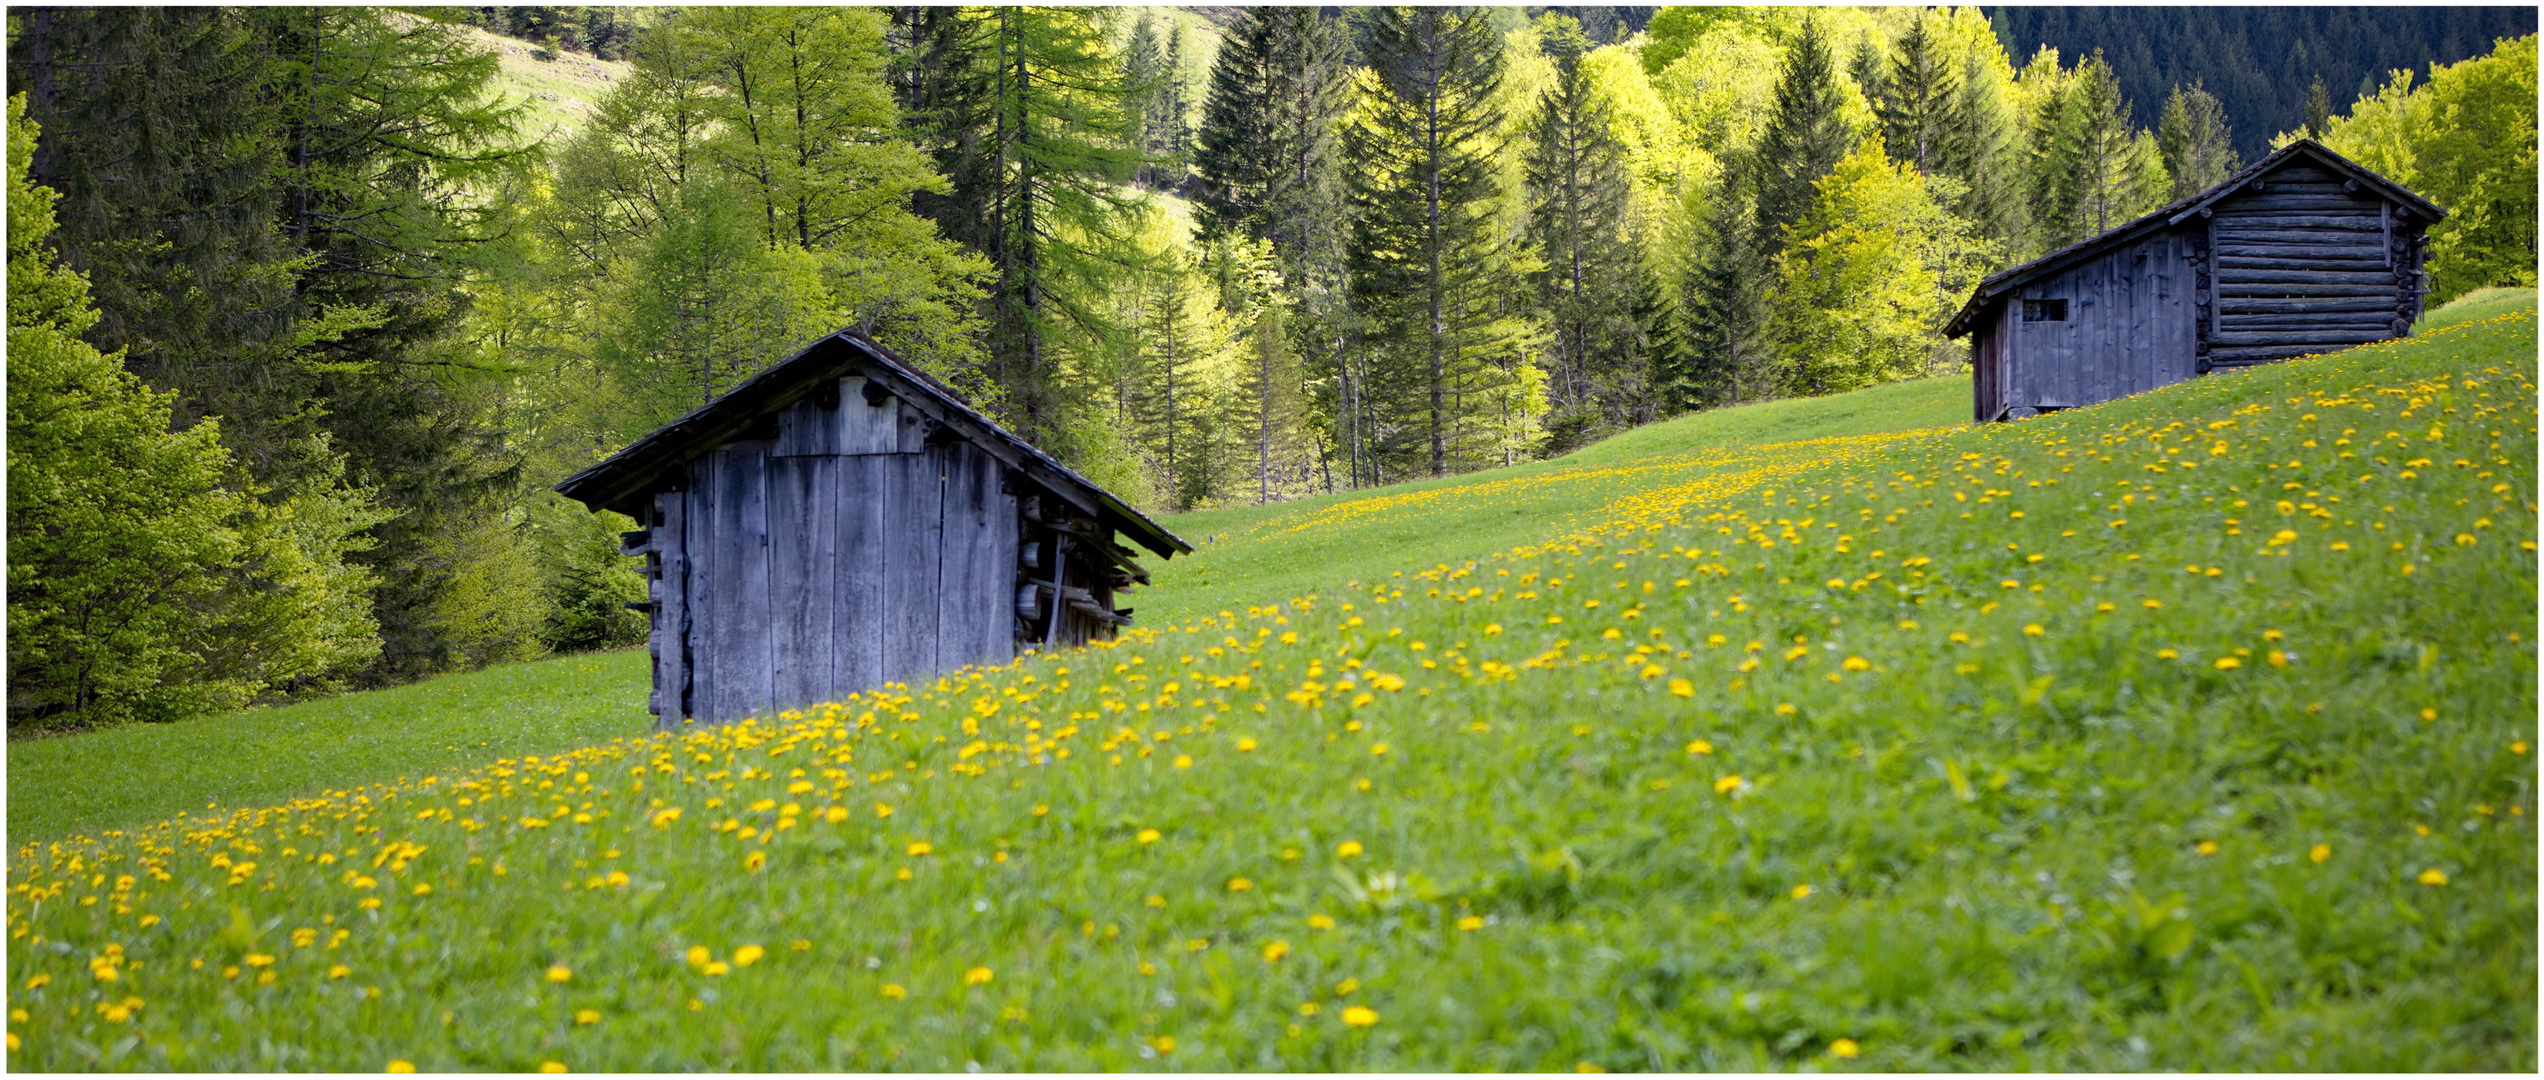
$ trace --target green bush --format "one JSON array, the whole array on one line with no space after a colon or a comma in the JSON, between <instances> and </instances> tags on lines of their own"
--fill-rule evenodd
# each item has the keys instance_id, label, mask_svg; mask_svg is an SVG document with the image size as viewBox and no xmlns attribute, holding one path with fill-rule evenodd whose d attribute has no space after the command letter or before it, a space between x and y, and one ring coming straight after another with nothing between
<instances>
[{"instance_id":1,"label":"green bush","mask_svg":"<svg viewBox=\"0 0 2544 1080\"><path fill-rule=\"evenodd\" d=\"M99 319L83 275L58 267L45 241L54 228L54 192L28 182L27 169L37 136L21 96L10 100L8 216L9 725L14 729L160 720L237 707L268 689L320 684L378 653L369 575L343 559L383 517L363 491L342 487L340 464L321 440L300 448L320 458L319 484L291 492L264 492L245 482L212 420L172 431L174 393L155 391L80 337Z\"/></svg>"},{"instance_id":2,"label":"green bush","mask_svg":"<svg viewBox=\"0 0 2544 1080\"><path fill-rule=\"evenodd\" d=\"M2435 68L2428 83L2414 88L2410 70L2398 71L2380 92L2357 101L2350 116L2333 118L2326 145L2441 205L2451 216L2431 229L2430 300L2432 307L2483 286L2533 286L2537 284L2537 38L2532 35L2500 41L2492 54Z\"/></svg>"},{"instance_id":3,"label":"green bush","mask_svg":"<svg viewBox=\"0 0 2544 1080\"><path fill-rule=\"evenodd\" d=\"M619 554L620 532L635 529L633 520L613 512L590 512L550 492L531 502L532 524L537 540L546 615L540 638L548 649L558 652L579 652L642 644L650 630L647 617L625 605L647 599L646 582L635 561Z\"/></svg>"}]
</instances>

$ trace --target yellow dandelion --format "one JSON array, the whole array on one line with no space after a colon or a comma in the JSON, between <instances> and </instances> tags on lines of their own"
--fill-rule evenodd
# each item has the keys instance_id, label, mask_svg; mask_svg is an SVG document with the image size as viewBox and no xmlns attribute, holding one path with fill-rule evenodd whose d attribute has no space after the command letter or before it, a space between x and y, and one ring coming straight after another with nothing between
<instances>
[{"instance_id":1,"label":"yellow dandelion","mask_svg":"<svg viewBox=\"0 0 2544 1080\"><path fill-rule=\"evenodd\" d=\"M765 956L766 951L762 946L755 944L748 944L737 949L732 960L735 967L748 967L757 962Z\"/></svg>"},{"instance_id":2,"label":"yellow dandelion","mask_svg":"<svg viewBox=\"0 0 2544 1080\"><path fill-rule=\"evenodd\" d=\"M1285 957L1290 951L1290 945L1285 941L1273 941L1262 947L1261 954L1263 959L1267 962L1275 962Z\"/></svg>"},{"instance_id":3,"label":"yellow dandelion","mask_svg":"<svg viewBox=\"0 0 2544 1080\"><path fill-rule=\"evenodd\" d=\"M569 981L572 976L571 970L563 965L551 965L545 972L546 980L552 983L561 983Z\"/></svg>"},{"instance_id":4,"label":"yellow dandelion","mask_svg":"<svg viewBox=\"0 0 2544 1080\"><path fill-rule=\"evenodd\" d=\"M1830 1044L1829 1051L1832 1056L1840 1058L1851 1059L1860 1055L1860 1046L1850 1038L1841 1037L1835 1040Z\"/></svg>"},{"instance_id":5,"label":"yellow dandelion","mask_svg":"<svg viewBox=\"0 0 2544 1080\"><path fill-rule=\"evenodd\" d=\"M580 1026L587 1026L596 1024L601 1020L601 1015L597 1010L589 1009L581 1009L576 1011L574 1016L576 1024Z\"/></svg>"},{"instance_id":6,"label":"yellow dandelion","mask_svg":"<svg viewBox=\"0 0 2544 1080\"><path fill-rule=\"evenodd\" d=\"M1689 742L1686 746L1686 752L1691 755L1710 755L1714 749L1710 741L1699 739Z\"/></svg>"},{"instance_id":7,"label":"yellow dandelion","mask_svg":"<svg viewBox=\"0 0 2544 1080\"><path fill-rule=\"evenodd\" d=\"M1343 858L1352 858L1363 854L1365 848L1359 841L1344 841L1337 846L1337 856Z\"/></svg>"},{"instance_id":8,"label":"yellow dandelion","mask_svg":"<svg viewBox=\"0 0 2544 1080\"><path fill-rule=\"evenodd\" d=\"M1730 774L1722 777L1715 782L1714 789L1717 793L1728 793L1740 787L1743 782L1742 778L1736 774Z\"/></svg>"},{"instance_id":9,"label":"yellow dandelion","mask_svg":"<svg viewBox=\"0 0 2544 1080\"><path fill-rule=\"evenodd\" d=\"M1484 917L1475 915L1468 915L1457 920L1456 925L1459 930L1469 932L1481 929L1485 923Z\"/></svg>"},{"instance_id":10,"label":"yellow dandelion","mask_svg":"<svg viewBox=\"0 0 2544 1080\"><path fill-rule=\"evenodd\" d=\"M984 985L994 980L994 972L986 966L976 966L967 970L963 977L963 984L968 987Z\"/></svg>"},{"instance_id":11,"label":"yellow dandelion","mask_svg":"<svg viewBox=\"0 0 2544 1080\"><path fill-rule=\"evenodd\" d=\"M907 993L905 988L897 984L887 984L881 987L880 995L889 1000L900 1000L906 997Z\"/></svg>"},{"instance_id":12,"label":"yellow dandelion","mask_svg":"<svg viewBox=\"0 0 2544 1080\"><path fill-rule=\"evenodd\" d=\"M920 857L928 855L933 851L932 844L925 841L915 841L908 844L905 850L910 857Z\"/></svg>"},{"instance_id":13,"label":"yellow dandelion","mask_svg":"<svg viewBox=\"0 0 2544 1080\"><path fill-rule=\"evenodd\" d=\"M396 1059L388 1062L385 1071L389 1073L396 1073L403 1074L416 1072L416 1066L410 1061L402 1059Z\"/></svg>"},{"instance_id":14,"label":"yellow dandelion","mask_svg":"<svg viewBox=\"0 0 2544 1080\"><path fill-rule=\"evenodd\" d=\"M2419 883L2431 886L2443 886L2449 883L2449 876L2442 870L2434 867L2425 870L2418 875L2417 879Z\"/></svg>"},{"instance_id":15,"label":"yellow dandelion","mask_svg":"<svg viewBox=\"0 0 2544 1080\"><path fill-rule=\"evenodd\" d=\"M2319 864L2326 862L2332 854L2332 847L2327 843L2318 843L2309 850L2309 857L2312 862Z\"/></svg>"},{"instance_id":16,"label":"yellow dandelion","mask_svg":"<svg viewBox=\"0 0 2544 1080\"><path fill-rule=\"evenodd\" d=\"M1158 829L1151 828L1142 828L1136 835L1137 842L1141 844L1150 844L1158 842L1162 836Z\"/></svg>"}]
</instances>

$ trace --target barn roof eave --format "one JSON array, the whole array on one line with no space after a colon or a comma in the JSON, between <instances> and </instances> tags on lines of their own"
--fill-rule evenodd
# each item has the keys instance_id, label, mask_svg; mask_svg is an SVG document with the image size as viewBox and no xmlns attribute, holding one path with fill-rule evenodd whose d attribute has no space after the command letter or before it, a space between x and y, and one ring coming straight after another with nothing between
<instances>
[{"instance_id":1,"label":"barn roof eave","mask_svg":"<svg viewBox=\"0 0 2544 1080\"><path fill-rule=\"evenodd\" d=\"M2302 154L2437 222L2448 215L2443 208L2310 139L2300 139L2251 164L2213 187L2167 205L2113 229L1985 278L1945 328L1946 338L1958 338L1972 331L1991 306L2007 292L2093 256L2102 248L2129 242L2159 229L2174 226L2242 189L2247 183Z\"/></svg>"},{"instance_id":2,"label":"barn roof eave","mask_svg":"<svg viewBox=\"0 0 2544 1080\"><path fill-rule=\"evenodd\" d=\"M808 395L825 380L863 373L1039 484L1163 559L1194 550L1191 545L1125 502L975 410L958 393L852 329L819 338L789 358L555 485L554 490L596 509L613 509L636 517L645 496L660 488L663 475L704 451L736 437L763 418Z\"/></svg>"}]
</instances>

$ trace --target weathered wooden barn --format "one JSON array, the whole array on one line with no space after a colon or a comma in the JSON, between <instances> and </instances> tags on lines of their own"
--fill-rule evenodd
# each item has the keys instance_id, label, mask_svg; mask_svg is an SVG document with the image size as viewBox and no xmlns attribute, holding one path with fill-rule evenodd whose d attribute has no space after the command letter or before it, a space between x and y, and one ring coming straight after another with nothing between
<instances>
[{"instance_id":1,"label":"weathered wooden barn","mask_svg":"<svg viewBox=\"0 0 2544 1080\"><path fill-rule=\"evenodd\" d=\"M2311 140L2300 139L2210 189L2090 239L1985 279L1947 327L1947 336L1973 335L1974 415L1979 422L2013 419L2134 394L2222 368L2242 367L2405 335L2422 310L2426 229L2446 215L2439 207Z\"/></svg>"},{"instance_id":2,"label":"weathered wooden barn","mask_svg":"<svg viewBox=\"0 0 2544 1080\"><path fill-rule=\"evenodd\" d=\"M622 552L644 558L649 584L654 711L660 722L730 720L825 700L970 664L1003 663L1022 649L1067 646L1110 635L1133 616L1115 598L1147 576L1116 534L1164 558L1192 547L1141 513L972 409L953 391L854 331L831 335L555 488L590 507L626 513L645 527L626 536Z\"/></svg>"}]
</instances>

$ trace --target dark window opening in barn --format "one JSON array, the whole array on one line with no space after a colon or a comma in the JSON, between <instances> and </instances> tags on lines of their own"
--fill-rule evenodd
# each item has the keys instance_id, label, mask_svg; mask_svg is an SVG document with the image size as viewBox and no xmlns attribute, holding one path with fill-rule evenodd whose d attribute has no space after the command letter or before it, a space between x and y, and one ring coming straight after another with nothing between
<instances>
[{"instance_id":1,"label":"dark window opening in barn","mask_svg":"<svg viewBox=\"0 0 2544 1080\"><path fill-rule=\"evenodd\" d=\"M2067 301L2063 299L2049 299L2045 300L2023 300L2023 322L2060 322L2067 321Z\"/></svg>"}]
</instances>

